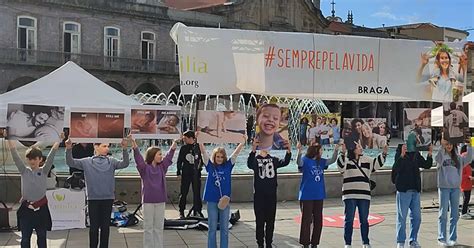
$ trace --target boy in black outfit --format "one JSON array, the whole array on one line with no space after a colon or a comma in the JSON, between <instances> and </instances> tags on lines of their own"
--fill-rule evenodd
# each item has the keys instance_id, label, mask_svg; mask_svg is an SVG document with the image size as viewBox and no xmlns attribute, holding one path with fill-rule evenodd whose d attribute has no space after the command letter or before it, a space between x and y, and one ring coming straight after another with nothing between
<instances>
[{"instance_id":1,"label":"boy in black outfit","mask_svg":"<svg viewBox=\"0 0 474 248\"><path fill-rule=\"evenodd\" d=\"M202 210L202 203L200 191L201 191L201 178L202 160L199 146L196 142L195 133L189 130L184 132L182 137L184 144L180 149L177 162L177 175L181 180L181 185L179 205L180 218L184 218L184 212L186 205L186 199L189 189L190 184L192 184L193 194L193 206L189 213L190 216L192 210L194 212L194 216L203 217Z\"/></svg>"},{"instance_id":2,"label":"boy in black outfit","mask_svg":"<svg viewBox=\"0 0 474 248\"><path fill-rule=\"evenodd\" d=\"M286 144L287 151L284 160L269 155L267 150L260 150L260 154L256 155L256 149L259 143L257 138L255 138L252 145L252 150L249 155L248 160L248 168L254 170L254 211L256 218L256 236L258 247L263 248L264 246L264 237L265 239L266 247L272 247L275 218L276 212L277 190L277 169L288 165L291 158L291 147L287 141Z\"/></svg>"}]
</instances>

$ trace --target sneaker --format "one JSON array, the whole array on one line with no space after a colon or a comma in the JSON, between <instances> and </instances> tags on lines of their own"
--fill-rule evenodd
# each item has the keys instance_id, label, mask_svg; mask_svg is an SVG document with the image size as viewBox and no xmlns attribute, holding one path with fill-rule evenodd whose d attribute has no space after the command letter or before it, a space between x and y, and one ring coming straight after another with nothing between
<instances>
[{"instance_id":1,"label":"sneaker","mask_svg":"<svg viewBox=\"0 0 474 248\"><path fill-rule=\"evenodd\" d=\"M469 220L473 218L473 216L467 213L462 215L461 214L460 218L463 219Z\"/></svg>"},{"instance_id":2,"label":"sneaker","mask_svg":"<svg viewBox=\"0 0 474 248\"><path fill-rule=\"evenodd\" d=\"M404 248L405 246L405 244L403 243L397 243L397 248Z\"/></svg>"},{"instance_id":3,"label":"sneaker","mask_svg":"<svg viewBox=\"0 0 474 248\"><path fill-rule=\"evenodd\" d=\"M457 242L452 240L450 240L447 242L448 246L456 246L457 244Z\"/></svg>"},{"instance_id":4,"label":"sneaker","mask_svg":"<svg viewBox=\"0 0 474 248\"><path fill-rule=\"evenodd\" d=\"M438 240L438 244L439 246L443 246L443 247L447 246L447 243L446 242L442 240Z\"/></svg>"},{"instance_id":5,"label":"sneaker","mask_svg":"<svg viewBox=\"0 0 474 248\"><path fill-rule=\"evenodd\" d=\"M409 242L410 248L421 248L421 245L416 241L411 241Z\"/></svg>"},{"instance_id":6,"label":"sneaker","mask_svg":"<svg viewBox=\"0 0 474 248\"><path fill-rule=\"evenodd\" d=\"M344 248L352 248L352 246L350 245L345 245Z\"/></svg>"},{"instance_id":7,"label":"sneaker","mask_svg":"<svg viewBox=\"0 0 474 248\"><path fill-rule=\"evenodd\" d=\"M180 210L179 217L180 219L184 219L185 218L184 214L184 210L182 213Z\"/></svg>"},{"instance_id":8,"label":"sneaker","mask_svg":"<svg viewBox=\"0 0 474 248\"><path fill-rule=\"evenodd\" d=\"M363 243L362 248L371 248L371 245L369 244L364 244Z\"/></svg>"}]
</instances>

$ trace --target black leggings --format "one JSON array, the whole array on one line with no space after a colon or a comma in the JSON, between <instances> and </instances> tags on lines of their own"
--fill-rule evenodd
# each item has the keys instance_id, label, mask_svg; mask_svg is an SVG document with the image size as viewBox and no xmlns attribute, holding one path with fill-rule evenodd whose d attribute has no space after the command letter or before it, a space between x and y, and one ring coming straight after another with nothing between
<instances>
[{"instance_id":1,"label":"black leggings","mask_svg":"<svg viewBox=\"0 0 474 248\"><path fill-rule=\"evenodd\" d=\"M110 221L112 209L113 202L112 198L107 200L88 200L88 206L90 222L89 237L90 244L90 248L97 248L99 241L99 228L100 230L100 248L108 248L109 237Z\"/></svg>"},{"instance_id":2,"label":"black leggings","mask_svg":"<svg viewBox=\"0 0 474 248\"><path fill-rule=\"evenodd\" d=\"M468 210L468 206L470 201L471 193L471 191L464 191L463 194L463 201L462 210L461 214L466 214Z\"/></svg>"}]
</instances>

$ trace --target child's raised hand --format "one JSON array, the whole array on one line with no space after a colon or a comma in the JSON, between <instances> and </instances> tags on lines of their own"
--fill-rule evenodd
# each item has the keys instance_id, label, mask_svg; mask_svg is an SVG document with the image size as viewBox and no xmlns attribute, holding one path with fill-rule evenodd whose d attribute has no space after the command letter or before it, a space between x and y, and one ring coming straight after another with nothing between
<instances>
[{"instance_id":1,"label":"child's raised hand","mask_svg":"<svg viewBox=\"0 0 474 248\"><path fill-rule=\"evenodd\" d=\"M345 143L342 143L341 146L341 152L345 154L347 150Z\"/></svg>"},{"instance_id":2,"label":"child's raised hand","mask_svg":"<svg viewBox=\"0 0 474 248\"><path fill-rule=\"evenodd\" d=\"M174 141L173 139L173 142L171 146L171 149L174 150L177 148L177 144L179 141L179 139L175 139Z\"/></svg>"},{"instance_id":3,"label":"child's raised hand","mask_svg":"<svg viewBox=\"0 0 474 248\"><path fill-rule=\"evenodd\" d=\"M60 143L59 142L55 142L52 147L52 149L57 150L59 147Z\"/></svg>"},{"instance_id":4,"label":"child's raised hand","mask_svg":"<svg viewBox=\"0 0 474 248\"><path fill-rule=\"evenodd\" d=\"M128 142L130 139L131 135L126 136L128 137L122 139L121 144L121 145L123 149L127 148L128 144Z\"/></svg>"},{"instance_id":5,"label":"child's raised hand","mask_svg":"<svg viewBox=\"0 0 474 248\"><path fill-rule=\"evenodd\" d=\"M66 149L71 149L72 147L72 142L69 137L65 142Z\"/></svg>"},{"instance_id":6,"label":"child's raised hand","mask_svg":"<svg viewBox=\"0 0 474 248\"><path fill-rule=\"evenodd\" d=\"M300 142L298 142L296 148L297 146L298 151L301 151L302 145Z\"/></svg>"},{"instance_id":7,"label":"child's raised hand","mask_svg":"<svg viewBox=\"0 0 474 248\"><path fill-rule=\"evenodd\" d=\"M203 143L199 143L200 152L203 153L205 152L205 145Z\"/></svg>"},{"instance_id":8,"label":"child's raised hand","mask_svg":"<svg viewBox=\"0 0 474 248\"><path fill-rule=\"evenodd\" d=\"M133 149L137 148L138 146L137 142L136 141L133 137L134 136L128 135L131 137L129 139L131 143ZM128 139L128 136L127 137Z\"/></svg>"},{"instance_id":9,"label":"child's raised hand","mask_svg":"<svg viewBox=\"0 0 474 248\"><path fill-rule=\"evenodd\" d=\"M385 157L388 153L388 145L385 145L383 149L383 155L385 155Z\"/></svg>"},{"instance_id":10,"label":"child's raised hand","mask_svg":"<svg viewBox=\"0 0 474 248\"><path fill-rule=\"evenodd\" d=\"M288 140L284 140L283 143L283 147L289 152L291 152L291 144Z\"/></svg>"},{"instance_id":11,"label":"child's raised hand","mask_svg":"<svg viewBox=\"0 0 474 248\"><path fill-rule=\"evenodd\" d=\"M7 140L7 144L9 149L15 149L16 147L16 141L14 140Z\"/></svg>"},{"instance_id":12,"label":"child's raised hand","mask_svg":"<svg viewBox=\"0 0 474 248\"><path fill-rule=\"evenodd\" d=\"M257 137L256 136L253 140L252 145L252 151L256 151L257 148L259 144L259 141Z\"/></svg>"},{"instance_id":13,"label":"child's raised hand","mask_svg":"<svg viewBox=\"0 0 474 248\"><path fill-rule=\"evenodd\" d=\"M243 136L243 141L240 143L245 144L247 142L248 138L248 137L245 133Z\"/></svg>"}]
</instances>

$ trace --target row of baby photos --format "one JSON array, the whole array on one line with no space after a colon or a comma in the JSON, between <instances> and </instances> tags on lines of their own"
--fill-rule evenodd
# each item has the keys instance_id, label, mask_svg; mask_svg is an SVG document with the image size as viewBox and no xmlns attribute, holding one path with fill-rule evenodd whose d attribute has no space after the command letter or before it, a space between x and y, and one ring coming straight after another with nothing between
<instances>
[{"instance_id":1,"label":"row of baby photos","mask_svg":"<svg viewBox=\"0 0 474 248\"><path fill-rule=\"evenodd\" d=\"M129 113L130 118L125 117L125 110L101 109L85 109L71 108L69 118L65 118L65 108L61 106L54 106L23 104L8 104L7 113L7 139L30 141L58 141L65 126L65 121L69 120L69 137L75 142L119 142L127 134L124 130L130 126L130 133L137 139L175 139L180 138L182 132L183 120L180 106L143 105L132 107ZM259 140L260 149L285 149L289 139L289 124L290 113L288 106L273 104L262 104L257 106L255 122L247 126L247 117L244 112L232 111L220 111L198 110L195 130L199 131L198 142L203 143L241 143L243 135L256 136ZM342 119L340 113L326 113L324 114L304 114L300 116L298 131L298 140L302 145L306 145L318 143L324 145L339 144L343 139L350 146L351 141L360 141L364 148L373 149L382 148L390 138L390 131L385 118L346 118ZM430 109L405 109L404 132L405 139L412 132L417 132L421 129L420 145L424 146L431 143ZM131 122L126 126L127 119Z\"/></svg>"},{"instance_id":2,"label":"row of baby photos","mask_svg":"<svg viewBox=\"0 0 474 248\"><path fill-rule=\"evenodd\" d=\"M181 137L181 107L177 106L137 106L131 108L129 114L130 118L126 118L126 110L122 109L76 108L72 108L68 116L66 116L65 106L34 105L30 104L8 104L6 129L7 139L26 141L38 141L53 142L61 140L61 134L64 130L65 124L68 123L68 131L69 137L74 142L119 142L128 134L128 127L133 136L138 139L175 139Z\"/></svg>"},{"instance_id":3,"label":"row of baby photos","mask_svg":"<svg viewBox=\"0 0 474 248\"><path fill-rule=\"evenodd\" d=\"M73 108L66 115L65 106L60 106L25 104L8 104L6 128L7 139L26 141L39 141L52 142L59 141L66 125L69 137L74 142L118 142L130 132L137 139L176 139L181 137L183 120L180 106L143 105L132 107L127 114L123 109L119 110L115 109ZM195 130L199 131L198 142L203 143L240 143L247 132L247 119L245 113L236 111L220 111L198 110ZM288 108L273 104L263 104L257 110L257 121L256 132L263 146L276 149L283 149L288 140L288 121L289 113Z\"/></svg>"}]
</instances>

